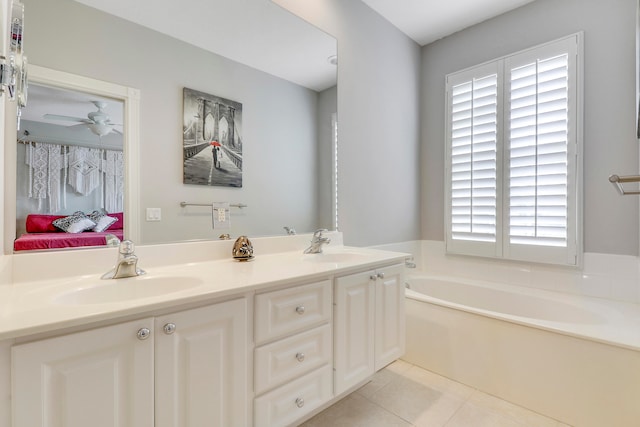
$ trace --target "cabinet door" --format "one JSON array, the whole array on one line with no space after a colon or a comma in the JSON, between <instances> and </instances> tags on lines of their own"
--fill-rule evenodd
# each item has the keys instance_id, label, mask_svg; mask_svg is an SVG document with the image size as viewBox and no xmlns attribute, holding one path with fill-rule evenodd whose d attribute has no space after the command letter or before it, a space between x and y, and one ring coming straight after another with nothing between
<instances>
[{"instance_id":1,"label":"cabinet door","mask_svg":"<svg viewBox=\"0 0 640 427\"><path fill-rule=\"evenodd\" d=\"M156 427L215 426L248 426L248 363L247 300L243 298L201 308L189 310L156 318Z\"/></svg>"},{"instance_id":2,"label":"cabinet door","mask_svg":"<svg viewBox=\"0 0 640 427\"><path fill-rule=\"evenodd\" d=\"M336 395L346 390L364 380L374 373L374 330L375 288L372 278L376 274L372 271L337 278L335 282L335 308L334 325L335 343L334 347L335 389Z\"/></svg>"},{"instance_id":3,"label":"cabinet door","mask_svg":"<svg viewBox=\"0 0 640 427\"><path fill-rule=\"evenodd\" d=\"M152 426L154 421L153 402L153 335L151 330L142 341L136 334L142 328L151 329L153 319L145 319L13 346L12 351L13 423L14 427L31 426L64 427L106 427L121 426L125 427Z\"/></svg>"},{"instance_id":4,"label":"cabinet door","mask_svg":"<svg viewBox=\"0 0 640 427\"><path fill-rule=\"evenodd\" d=\"M8 340L6 341L0 341L0 427L10 427L11 423L11 348L12 342Z\"/></svg>"},{"instance_id":5,"label":"cabinet door","mask_svg":"<svg viewBox=\"0 0 640 427\"><path fill-rule=\"evenodd\" d=\"M378 371L404 354L405 348L405 301L404 266L398 265L377 270L376 291L376 318L375 341L375 370Z\"/></svg>"}]
</instances>

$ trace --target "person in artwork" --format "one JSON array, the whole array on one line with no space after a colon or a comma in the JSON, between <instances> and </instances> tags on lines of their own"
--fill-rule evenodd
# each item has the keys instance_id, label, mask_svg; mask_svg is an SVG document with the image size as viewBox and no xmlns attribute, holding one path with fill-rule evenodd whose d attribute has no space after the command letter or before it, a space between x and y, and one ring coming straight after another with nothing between
<instances>
[{"instance_id":1,"label":"person in artwork","mask_svg":"<svg viewBox=\"0 0 640 427\"><path fill-rule=\"evenodd\" d=\"M220 162L219 159L221 158L220 147L218 146L213 146L212 150L213 156L214 167L217 168L221 167L220 166Z\"/></svg>"}]
</instances>

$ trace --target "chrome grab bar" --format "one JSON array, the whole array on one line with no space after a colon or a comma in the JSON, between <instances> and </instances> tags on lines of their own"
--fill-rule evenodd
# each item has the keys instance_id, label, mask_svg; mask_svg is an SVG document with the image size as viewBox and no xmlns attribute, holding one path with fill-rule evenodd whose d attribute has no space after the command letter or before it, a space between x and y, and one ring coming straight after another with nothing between
<instances>
[{"instance_id":1,"label":"chrome grab bar","mask_svg":"<svg viewBox=\"0 0 640 427\"><path fill-rule=\"evenodd\" d=\"M640 182L640 175L619 176L614 174L609 176L609 180L617 189L620 195L640 195L640 191L631 191L625 190L622 184L625 183L636 183Z\"/></svg>"}]
</instances>

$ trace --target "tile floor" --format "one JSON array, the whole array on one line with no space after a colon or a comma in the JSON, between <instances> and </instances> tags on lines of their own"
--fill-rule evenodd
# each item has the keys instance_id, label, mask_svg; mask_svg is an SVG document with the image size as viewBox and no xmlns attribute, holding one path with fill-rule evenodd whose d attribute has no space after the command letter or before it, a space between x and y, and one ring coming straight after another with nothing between
<instances>
[{"instance_id":1,"label":"tile floor","mask_svg":"<svg viewBox=\"0 0 640 427\"><path fill-rule=\"evenodd\" d=\"M371 381L353 393L304 423L301 427L317 427L321 426L340 427L483 427L568 427L567 425L443 377L403 361L399 360L377 373Z\"/></svg>"}]
</instances>

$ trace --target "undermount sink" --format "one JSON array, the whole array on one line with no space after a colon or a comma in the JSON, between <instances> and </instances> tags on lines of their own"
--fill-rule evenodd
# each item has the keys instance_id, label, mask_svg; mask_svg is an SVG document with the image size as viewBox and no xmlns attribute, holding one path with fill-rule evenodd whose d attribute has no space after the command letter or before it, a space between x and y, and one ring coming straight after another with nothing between
<instances>
[{"instance_id":1,"label":"undermount sink","mask_svg":"<svg viewBox=\"0 0 640 427\"><path fill-rule=\"evenodd\" d=\"M151 276L140 276L130 278L110 280L105 280L98 282L93 282L85 287L78 288L64 293L55 298L56 303L77 305L80 304L92 304L109 303L154 297L162 295L174 293L199 286L203 284L202 280L190 277L174 276L153 277Z\"/></svg>"},{"instance_id":2,"label":"undermount sink","mask_svg":"<svg viewBox=\"0 0 640 427\"><path fill-rule=\"evenodd\" d=\"M304 260L306 261L326 263L345 263L356 262L364 260L368 257L367 256L359 253L351 252L328 252L330 253L322 252L324 253L312 254L308 254L304 255Z\"/></svg>"}]
</instances>

